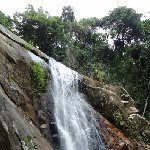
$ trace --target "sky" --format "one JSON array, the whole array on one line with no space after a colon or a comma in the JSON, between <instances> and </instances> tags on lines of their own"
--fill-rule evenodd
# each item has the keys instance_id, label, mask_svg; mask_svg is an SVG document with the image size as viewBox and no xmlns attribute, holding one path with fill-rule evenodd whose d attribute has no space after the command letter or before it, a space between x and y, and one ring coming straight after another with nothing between
<instances>
[{"instance_id":1,"label":"sky","mask_svg":"<svg viewBox=\"0 0 150 150\"><path fill-rule=\"evenodd\" d=\"M28 4L30 4L34 6L35 10L41 6L42 6L45 11L48 11L51 16L60 16L62 12L62 8L65 6L71 5L74 9L76 19L78 20L83 18L87 18L94 17L101 18L107 15L108 15L109 11L110 11L119 6L126 6L135 10L139 13L143 13L148 19L150 16L150 0L0 0L0 11L1 11L7 15L14 16L12 15L16 12L24 12Z\"/></svg>"}]
</instances>

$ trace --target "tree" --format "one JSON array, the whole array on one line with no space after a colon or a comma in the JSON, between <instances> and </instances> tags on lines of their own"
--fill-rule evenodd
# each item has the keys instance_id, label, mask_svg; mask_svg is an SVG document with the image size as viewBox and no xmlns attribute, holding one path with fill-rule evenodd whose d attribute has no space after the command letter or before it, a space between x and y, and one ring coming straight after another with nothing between
<instances>
[{"instance_id":1,"label":"tree","mask_svg":"<svg viewBox=\"0 0 150 150\"><path fill-rule=\"evenodd\" d=\"M62 10L62 16L61 17L64 22L74 22L75 21L75 17L73 8L69 5L70 6L64 6Z\"/></svg>"},{"instance_id":2,"label":"tree","mask_svg":"<svg viewBox=\"0 0 150 150\"><path fill-rule=\"evenodd\" d=\"M123 50L125 46L125 45L132 44L130 43L141 41L143 37L143 35L141 23L141 14L136 13L136 11L131 8L128 8L124 6L122 7L115 8L115 9L108 14L110 15L103 18L102 17L101 23L101 27L106 30L108 30L111 37L114 41L114 45L115 49L119 55L122 55L124 51Z\"/></svg>"},{"instance_id":3,"label":"tree","mask_svg":"<svg viewBox=\"0 0 150 150\"><path fill-rule=\"evenodd\" d=\"M11 30L12 28L13 23L12 22L12 18L11 20L10 16L6 16L5 14L0 11L0 24L1 24L7 28Z\"/></svg>"},{"instance_id":4,"label":"tree","mask_svg":"<svg viewBox=\"0 0 150 150\"><path fill-rule=\"evenodd\" d=\"M64 57L63 54L64 46L63 42L64 30L64 24L60 18L61 17L51 17L47 12L42 9L42 7L39 8L38 11L35 11L32 5L28 5L25 12L21 13L16 13L14 16L14 20L16 32L18 33L18 35L22 36L22 38L28 42L30 42L41 50L48 55L55 58L55 59L59 60L64 59L60 57Z\"/></svg>"}]
</instances>

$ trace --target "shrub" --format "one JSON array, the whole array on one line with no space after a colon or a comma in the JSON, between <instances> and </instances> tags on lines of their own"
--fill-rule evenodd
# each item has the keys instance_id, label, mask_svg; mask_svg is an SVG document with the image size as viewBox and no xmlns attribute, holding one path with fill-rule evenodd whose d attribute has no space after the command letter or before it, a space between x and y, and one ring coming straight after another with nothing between
<instances>
[{"instance_id":1,"label":"shrub","mask_svg":"<svg viewBox=\"0 0 150 150\"><path fill-rule=\"evenodd\" d=\"M31 77L33 89L34 94L35 93L41 93L45 91L46 84L47 78L47 74L48 74L46 69L43 68L39 63L35 62L34 61L31 65L30 72L31 70Z\"/></svg>"}]
</instances>

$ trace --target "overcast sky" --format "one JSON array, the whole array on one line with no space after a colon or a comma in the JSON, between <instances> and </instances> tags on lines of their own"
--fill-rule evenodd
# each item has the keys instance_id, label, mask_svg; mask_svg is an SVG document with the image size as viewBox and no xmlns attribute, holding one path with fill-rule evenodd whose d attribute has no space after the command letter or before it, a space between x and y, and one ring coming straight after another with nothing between
<instances>
[{"instance_id":1,"label":"overcast sky","mask_svg":"<svg viewBox=\"0 0 150 150\"><path fill-rule=\"evenodd\" d=\"M6 14L11 16L16 12L23 12L27 6L29 4L33 5L35 9L36 9L41 6L42 6L44 10L49 12L51 16L60 16L62 11L62 7L65 6L71 5L74 8L76 20L77 19L92 17L96 17L100 18L107 15L109 11L110 11L119 6L126 6L135 9L138 13L142 13L147 16L150 16L150 14L147 12L150 12L150 0L0 0L0 11L1 11Z\"/></svg>"}]
</instances>

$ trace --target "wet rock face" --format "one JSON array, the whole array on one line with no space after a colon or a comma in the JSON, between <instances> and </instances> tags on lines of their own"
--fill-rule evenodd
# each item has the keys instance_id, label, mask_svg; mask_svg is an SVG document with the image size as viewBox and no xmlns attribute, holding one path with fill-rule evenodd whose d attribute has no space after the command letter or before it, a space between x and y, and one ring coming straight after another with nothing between
<instances>
[{"instance_id":1,"label":"wet rock face","mask_svg":"<svg viewBox=\"0 0 150 150\"><path fill-rule=\"evenodd\" d=\"M51 126L52 121L53 123L53 114L52 114L54 106L53 107L53 102L51 97L50 96L50 92L48 88L50 87L47 87L47 91L48 92L37 95L33 98L33 102L34 108L36 112L38 119L38 126L41 132L44 136L49 142L50 143L53 145L53 137L52 139L53 131L54 130ZM49 83L48 84L49 86Z\"/></svg>"},{"instance_id":2,"label":"wet rock face","mask_svg":"<svg viewBox=\"0 0 150 150\"><path fill-rule=\"evenodd\" d=\"M149 149L149 145L146 144L142 142L137 142L135 139L135 141L127 137L122 131L118 129L105 118L103 117L99 114L97 114L98 128L101 134L103 140L105 144L107 149L110 150L140 150Z\"/></svg>"},{"instance_id":3,"label":"wet rock face","mask_svg":"<svg viewBox=\"0 0 150 150\"><path fill-rule=\"evenodd\" d=\"M134 148L132 147L134 147L132 142L118 129L106 119L103 117L98 113L97 114L98 128L101 134L103 140L105 144L107 149L112 150L116 149L117 150L130 150Z\"/></svg>"}]
</instances>

